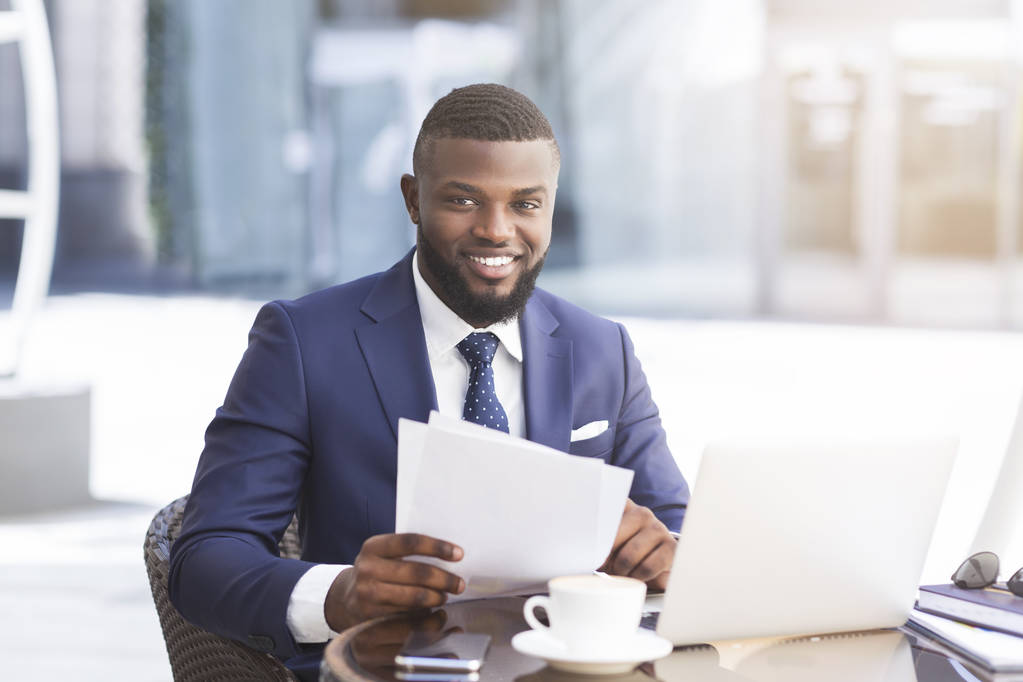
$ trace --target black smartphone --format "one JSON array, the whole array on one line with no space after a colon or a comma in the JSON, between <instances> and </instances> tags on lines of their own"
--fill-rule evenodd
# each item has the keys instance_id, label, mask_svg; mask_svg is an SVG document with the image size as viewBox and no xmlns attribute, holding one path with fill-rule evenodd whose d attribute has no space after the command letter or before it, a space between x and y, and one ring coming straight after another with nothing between
<instances>
[{"instance_id":1,"label":"black smartphone","mask_svg":"<svg viewBox=\"0 0 1023 682\"><path fill-rule=\"evenodd\" d=\"M413 632L408 638L395 659L395 665L410 671L446 671L464 673L473 673L478 671L482 665L490 643L490 635L475 633L453 633L437 637L436 633Z\"/></svg>"}]
</instances>

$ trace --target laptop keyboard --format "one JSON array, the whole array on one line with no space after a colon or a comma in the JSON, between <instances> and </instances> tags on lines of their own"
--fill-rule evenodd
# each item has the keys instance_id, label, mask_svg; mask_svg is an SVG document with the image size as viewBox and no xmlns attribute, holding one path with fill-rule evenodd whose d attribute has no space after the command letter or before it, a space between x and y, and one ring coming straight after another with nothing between
<instances>
[{"instance_id":1,"label":"laptop keyboard","mask_svg":"<svg viewBox=\"0 0 1023 682\"><path fill-rule=\"evenodd\" d=\"M656 630L657 625L660 614L660 611L652 611L650 612L644 612L641 618L640 627L650 630Z\"/></svg>"}]
</instances>

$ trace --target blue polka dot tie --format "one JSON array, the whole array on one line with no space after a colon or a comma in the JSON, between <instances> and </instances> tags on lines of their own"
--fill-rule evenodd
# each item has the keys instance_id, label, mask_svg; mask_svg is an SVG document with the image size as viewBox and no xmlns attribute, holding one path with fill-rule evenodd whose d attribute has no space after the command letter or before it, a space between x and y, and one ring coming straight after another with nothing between
<instances>
[{"instance_id":1,"label":"blue polka dot tie","mask_svg":"<svg viewBox=\"0 0 1023 682\"><path fill-rule=\"evenodd\" d=\"M505 432L509 432L507 415L497 396L494 385L494 375L492 364L499 342L498 338L491 332L475 332L470 334L458 344L457 348L470 365L470 374L463 412L463 420L469 421Z\"/></svg>"}]
</instances>

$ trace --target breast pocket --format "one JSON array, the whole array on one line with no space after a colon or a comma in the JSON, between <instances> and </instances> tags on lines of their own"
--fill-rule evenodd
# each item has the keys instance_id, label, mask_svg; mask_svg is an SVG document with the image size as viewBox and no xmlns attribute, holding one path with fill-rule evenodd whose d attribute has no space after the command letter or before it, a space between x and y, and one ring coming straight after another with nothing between
<instances>
[{"instance_id":1,"label":"breast pocket","mask_svg":"<svg viewBox=\"0 0 1023 682\"><path fill-rule=\"evenodd\" d=\"M609 459L614 443L614 432L612 428L609 428L602 433L594 437L573 442L569 444L569 454L588 457L598 457L605 460Z\"/></svg>"}]
</instances>

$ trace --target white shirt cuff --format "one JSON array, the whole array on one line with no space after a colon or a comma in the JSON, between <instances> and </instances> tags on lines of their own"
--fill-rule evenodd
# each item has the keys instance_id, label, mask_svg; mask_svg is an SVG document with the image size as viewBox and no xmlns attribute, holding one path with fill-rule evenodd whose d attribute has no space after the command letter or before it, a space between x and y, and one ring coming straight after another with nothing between
<instances>
[{"instance_id":1,"label":"white shirt cuff","mask_svg":"<svg viewBox=\"0 0 1023 682\"><path fill-rule=\"evenodd\" d=\"M324 643L337 635L327 624L324 612L325 599L334 580L349 565L318 564L306 572L297 582L290 596L286 616L287 625L294 639L299 643Z\"/></svg>"}]
</instances>

